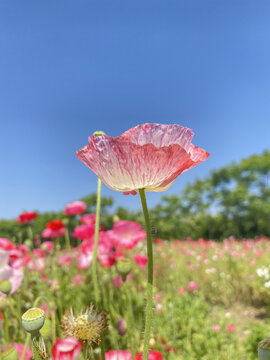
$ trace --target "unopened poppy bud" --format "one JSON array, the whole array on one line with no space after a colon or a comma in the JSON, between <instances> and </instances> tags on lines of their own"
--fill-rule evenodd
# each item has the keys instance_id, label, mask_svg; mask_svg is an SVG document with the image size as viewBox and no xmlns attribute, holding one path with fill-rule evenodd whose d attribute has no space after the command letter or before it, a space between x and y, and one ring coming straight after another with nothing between
<instances>
[{"instance_id":1,"label":"unopened poppy bud","mask_svg":"<svg viewBox=\"0 0 270 360\"><path fill-rule=\"evenodd\" d=\"M270 338L268 338L266 339L261 341L258 346L258 354L259 360L270 360Z\"/></svg>"},{"instance_id":2,"label":"unopened poppy bud","mask_svg":"<svg viewBox=\"0 0 270 360\"><path fill-rule=\"evenodd\" d=\"M32 248L33 243L30 239L26 239L24 242L24 243L28 248Z\"/></svg>"},{"instance_id":3,"label":"unopened poppy bud","mask_svg":"<svg viewBox=\"0 0 270 360\"><path fill-rule=\"evenodd\" d=\"M101 136L106 134L102 131L95 131L93 135L96 136Z\"/></svg>"},{"instance_id":4,"label":"unopened poppy bud","mask_svg":"<svg viewBox=\"0 0 270 360\"><path fill-rule=\"evenodd\" d=\"M26 331L32 334L36 333L43 327L45 320L45 314L43 310L39 308L32 308L28 310L22 315L22 325L25 330Z\"/></svg>"},{"instance_id":5,"label":"unopened poppy bud","mask_svg":"<svg viewBox=\"0 0 270 360\"><path fill-rule=\"evenodd\" d=\"M0 291L5 294L8 295L10 293L12 286L11 287L11 282L7 279L0 282Z\"/></svg>"},{"instance_id":6,"label":"unopened poppy bud","mask_svg":"<svg viewBox=\"0 0 270 360\"><path fill-rule=\"evenodd\" d=\"M8 306L8 301L6 297L0 296L0 312L4 312Z\"/></svg>"},{"instance_id":7,"label":"unopened poppy bud","mask_svg":"<svg viewBox=\"0 0 270 360\"><path fill-rule=\"evenodd\" d=\"M19 355L15 347L11 346L9 347L5 350L5 351L1 353L2 359L3 360L19 360Z\"/></svg>"},{"instance_id":8,"label":"unopened poppy bud","mask_svg":"<svg viewBox=\"0 0 270 360\"><path fill-rule=\"evenodd\" d=\"M118 273L123 276L127 276L130 272L132 269L132 264L130 260L125 258L121 259L119 259L116 264L116 268Z\"/></svg>"},{"instance_id":9,"label":"unopened poppy bud","mask_svg":"<svg viewBox=\"0 0 270 360\"><path fill-rule=\"evenodd\" d=\"M51 321L47 316L44 323L44 324L40 331L40 332L42 336L45 340L48 339L50 339L52 335L52 325Z\"/></svg>"},{"instance_id":10,"label":"unopened poppy bud","mask_svg":"<svg viewBox=\"0 0 270 360\"><path fill-rule=\"evenodd\" d=\"M62 222L66 227L69 223L69 219L68 218L64 218L63 220L62 218Z\"/></svg>"},{"instance_id":11,"label":"unopened poppy bud","mask_svg":"<svg viewBox=\"0 0 270 360\"><path fill-rule=\"evenodd\" d=\"M117 324L118 332L120 336L124 336L126 332L127 326L126 322L124 318L121 318L118 322Z\"/></svg>"}]
</instances>

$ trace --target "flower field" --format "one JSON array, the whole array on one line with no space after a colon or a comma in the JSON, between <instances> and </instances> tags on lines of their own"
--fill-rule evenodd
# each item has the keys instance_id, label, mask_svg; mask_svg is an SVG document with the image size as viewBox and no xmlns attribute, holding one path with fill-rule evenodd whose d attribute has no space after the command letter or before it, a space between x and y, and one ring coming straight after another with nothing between
<instances>
[{"instance_id":1,"label":"flower field","mask_svg":"<svg viewBox=\"0 0 270 360\"><path fill-rule=\"evenodd\" d=\"M95 214L77 215L67 208L66 215L72 216L78 225L71 229L67 218L50 222L42 234L36 234L31 230L32 238L24 239L21 244L16 244L5 238L0 238L0 287L7 295L0 296L2 359L8 359L12 348L21 359L27 334L22 325L21 316L29 309L35 306L43 310L47 320L40 331L43 341L38 346L43 358L64 359L89 358L100 359L102 346L107 360L142 359L147 276L146 233L139 223L117 220L111 229L100 228L99 236L97 272L100 301L96 306L92 269L94 242ZM206 359L257 359L257 345L259 341L269 336L270 326L268 311L270 303L269 289L270 271L269 267L270 241L262 236L256 239L237 240L232 237L221 242L207 241L203 239L168 242L158 238L153 239L154 261L153 322L151 327L149 359L183 359L187 360ZM36 215L18 219L26 230L30 229ZM84 349L84 336L92 341L86 356ZM29 359L31 355L30 345L24 359Z\"/></svg>"}]
</instances>

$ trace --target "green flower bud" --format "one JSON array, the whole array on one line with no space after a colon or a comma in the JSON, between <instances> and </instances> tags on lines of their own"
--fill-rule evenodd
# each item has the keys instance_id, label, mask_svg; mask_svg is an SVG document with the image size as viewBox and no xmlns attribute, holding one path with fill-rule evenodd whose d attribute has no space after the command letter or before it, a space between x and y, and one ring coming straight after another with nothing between
<instances>
[{"instance_id":1,"label":"green flower bud","mask_svg":"<svg viewBox=\"0 0 270 360\"><path fill-rule=\"evenodd\" d=\"M16 349L17 348L10 346L12 347L8 347L4 352L3 351L1 355L2 360L19 360L19 355Z\"/></svg>"},{"instance_id":2,"label":"green flower bud","mask_svg":"<svg viewBox=\"0 0 270 360\"><path fill-rule=\"evenodd\" d=\"M7 279L0 282L0 291L5 294L8 295L10 293L12 286L11 287L11 282Z\"/></svg>"},{"instance_id":3,"label":"green flower bud","mask_svg":"<svg viewBox=\"0 0 270 360\"><path fill-rule=\"evenodd\" d=\"M26 331L32 334L36 333L43 327L45 320L45 315L43 310L39 308L32 308L28 310L22 315L22 325L25 330Z\"/></svg>"},{"instance_id":4,"label":"green flower bud","mask_svg":"<svg viewBox=\"0 0 270 360\"><path fill-rule=\"evenodd\" d=\"M40 331L40 332L42 336L45 340L50 339L52 335L52 325L51 320L47 317L46 317L44 325Z\"/></svg>"},{"instance_id":5,"label":"green flower bud","mask_svg":"<svg viewBox=\"0 0 270 360\"><path fill-rule=\"evenodd\" d=\"M116 264L116 268L118 273L123 276L127 276L130 272L132 269L132 264L130 260L125 258L121 259L119 259Z\"/></svg>"},{"instance_id":6,"label":"green flower bud","mask_svg":"<svg viewBox=\"0 0 270 360\"><path fill-rule=\"evenodd\" d=\"M102 131L95 131L93 135L96 136L101 136L106 134Z\"/></svg>"},{"instance_id":7,"label":"green flower bud","mask_svg":"<svg viewBox=\"0 0 270 360\"><path fill-rule=\"evenodd\" d=\"M33 243L30 239L26 239L24 242L24 243L30 250L32 247Z\"/></svg>"}]
</instances>

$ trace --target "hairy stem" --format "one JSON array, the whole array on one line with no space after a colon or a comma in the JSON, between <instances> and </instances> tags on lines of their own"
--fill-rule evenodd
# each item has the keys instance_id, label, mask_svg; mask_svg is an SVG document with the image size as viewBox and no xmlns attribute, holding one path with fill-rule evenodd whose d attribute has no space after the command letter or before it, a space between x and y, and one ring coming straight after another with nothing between
<instances>
[{"instance_id":1,"label":"hairy stem","mask_svg":"<svg viewBox=\"0 0 270 360\"><path fill-rule=\"evenodd\" d=\"M147 242L148 270L147 293L146 317L145 324L144 345L143 356L143 360L148 360L149 343L151 326L152 314L152 305L153 283L153 257L152 242L150 222L148 210L146 200L144 189L140 189L139 192L141 198L141 202L144 216L145 220L147 235Z\"/></svg>"}]
</instances>

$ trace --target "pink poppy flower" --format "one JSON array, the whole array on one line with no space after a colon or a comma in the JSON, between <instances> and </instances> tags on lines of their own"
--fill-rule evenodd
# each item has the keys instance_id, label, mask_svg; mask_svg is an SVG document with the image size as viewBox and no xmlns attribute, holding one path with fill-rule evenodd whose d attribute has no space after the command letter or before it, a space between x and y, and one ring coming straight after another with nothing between
<instances>
[{"instance_id":1,"label":"pink poppy flower","mask_svg":"<svg viewBox=\"0 0 270 360\"><path fill-rule=\"evenodd\" d=\"M16 249L16 245L6 238L0 238L0 249L7 250L5 251L10 251L14 249Z\"/></svg>"},{"instance_id":2,"label":"pink poppy flower","mask_svg":"<svg viewBox=\"0 0 270 360\"><path fill-rule=\"evenodd\" d=\"M63 236L65 233L65 226L62 222L62 220L55 220L48 222L45 229L43 230L42 235L45 238L55 238Z\"/></svg>"},{"instance_id":3,"label":"pink poppy flower","mask_svg":"<svg viewBox=\"0 0 270 360\"><path fill-rule=\"evenodd\" d=\"M36 217L38 215L37 212L25 212L19 215L18 223L29 223L33 221Z\"/></svg>"},{"instance_id":4,"label":"pink poppy flower","mask_svg":"<svg viewBox=\"0 0 270 360\"><path fill-rule=\"evenodd\" d=\"M82 224L87 225L91 225L95 224L96 215L94 214L84 214L84 215L80 217L80 222L81 220Z\"/></svg>"},{"instance_id":5,"label":"pink poppy flower","mask_svg":"<svg viewBox=\"0 0 270 360\"><path fill-rule=\"evenodd\" d=\"M44 258L33 258L28 264L28 268L33 271L36 271L40 273L44 272L45 268L46 268L46 264L45 263Z\"/></svg>"},{"instance_id":6,"label":"pink poppy flower","mask_svg":"<svg viewBox=\"0 0 270 360\"><path fill-rule=\"evenodd\" d=\"M105 353L105 359L108 360L132 360L131 352L128 350L122 351L124 350L110 350L110 351Z\"/></svg>"},{"instance_id":7,"label":"pink poppy flower","mask_svg":"<svg viewBox=\"0 0 270 360\"><path fill-rule=\"evenodd\" d=\"M95 229L95 225L93 224L89 225L82 225L75 227L74 231L72 232L72 236L81 240L83 240L90 239L94 233Z\"/></svg>"},{"instance_id":8,"label":"pink poppy flower","mask_svg":"<svg viewBox=\"0 0 270 360\"><path fill-rule=\"evenodd\" d=\"M89 167L101 180L105 184L110 188L117 191L126 192L131 192L140 189L144 189L147 191L163 191L169 188L177 177L184 172L207 159L210 155L204 150L191 144L193 136L193 131L179 125L173 125L153 124L147 123L130 129L118 137L114 138L106 135L89 137L89 143L77 152L77 157Z\"/></svg>"},{"instance_id":9,"label":"pink poppy flower","mask_svg":"<svg viewBox=\"0 0 270 360\"><path fill-rule=\"evenodd\" d=\"M148 259L146 255L134 255L133 257L136 262L141 269L143 269L147 263Z\"/></svg>"},{"instance_id":10,"label":"pink poppy flower","mask_svg":"<svg viewBox=\"0 0 270 360\"><path fill-rule=\"evenodd\" d=\"M213 329L216 333L217 332L220 330L220 325L216 324L213 325Z\"/></svg>"},{"instance_id":11,"label":"pink poppy flower","mask_svg":"<svg viewBox=\"0 0 270 360\"><path fill-rule=\"evenodd\" d=\"M74 360L79 357L82 347L83 343L78 341L75 337L66 337L68 338L61 339L57 339L52 349L52 353L53 357L54 360Z\"/></svg>"},{"instance_id":12,"label":"pink poppy flower","mask_svg":"<svg viewBox=\"0 0 270 360\"><path fill-rule=\"evenodd\" d=\"M188 289L191 291L194 291L198 289L198 284L197 283L192 281L192 283L191 281L188 285Z\"/></svg>"},{"instance_id":13,"label":"pink poppy flower","mask_svg":"<svg viewBox=\"0 0 270 360\"><path fill-rule=\"evenodd\" d=\"M184 295L186 292L185 288L182 286L180 288L179 286L178 293L180 295Z\"/></svg>"},{"instance_id":14,"label":"pink poppy flower","mask_svg":"<svg viewBox=\"0 0 270 360\"><path fill-rule=\"evenodd\" d=\"M20 286L23 279L23 271L20 267L20 269L15 269L12 267L8 265L9 256L9 252L8 252L4 250L0 249L0 282L5 280L9 280L11 284L11 290L10 294L14 293L18 288ZM6 296L1 292L0 292L0 296Z\"/></svg>"},{"instance_id":15,"label":"pink poppy flower","mask_svg":"<svg viewBox=\"0 0 270 360\"><path fill-rule=\"evenodd\" d=\"M226 328L228 332L234 332L235 330L235 326L233 325L227 325L227 327Z\"/></svg>"},{"instance_id":16,"label":"pink poppy flower","mask_svg":"<svg viewBox=\"0 0 270 360\"><path fill-rule=\"evenodd\" d=\"M86 203L85 203L81 201L74 201L74 202L67 204L65 208L64 213L69 216L72 216L81 214L85 211L87 207Z\"/></svg>"},{"instance_id":17,"label":"pink poppy flower","mask_svg":"<svg viewBox=\"0 0 270 360\"><path fill-rule=\"evenodd\" d=\"M48 253L52 251L54 247L54 243L51 241L44 241L41 245L42 250L48 252Z\"/></svg>"},{"instance_id":18,"label":"pink poppy flower","mask_svg":"<svg viewBox=\"0 0 270 360\"><path fill-rule=\"evenodd\" d=\"M135 247L139 241L140 241L146 238L146 233L143 229L142 231L141 225L135 222L129 221L118 221L114 223L112 230L107 231L107 233L113 243L117 246L121 246L127 249L131 249Z\"/></svg>"},{"instance_id":19,"label":"pink poppy flower","mask_svg":"<svg viewBox=\"0 0 270 360\"><path fill-rule=\"evenodd\" d=\"M148 360L164 360L163 356L160 352L152 350L149 350L148 356ZM141 360L143 359L143 355L142 353L140 354L135 355L135 360Z\"/></svg>"},{"instance_id":20,"label":"pink poppy flower","mask_svg":"<svg viewBox=\"0 0 270 360\"><path fill-rule=\"evenodd\" d=\"M72 259L73 260L71 255L69 254L61 254L58 258L58 262L60 263L62 267L66 267L70 265L72 263Z\"/></svg>"},{"instance_id":21,"label":"pink poppy flower","mask_svg":"<svg viewBox=\"0 0 270 360\"><path fill-rule=\"evenodd\" d=\"M113 278L113 282L114 286L118 288L122 286L123 283L122 276L118 275L120 276L117 276Z\"/></svg>"},{"instance_id":22,"label":"pink poppy flower","mask_svg":"<svg viewBox=\"0 0 270 360\"><path fill-rule=\"evenodd\" d=\"M83 278L81 274L78 274L76 275L72 278L71 283L73 286L77 286L82 284L83 280Z\"/></svg>"}]
</instances>

